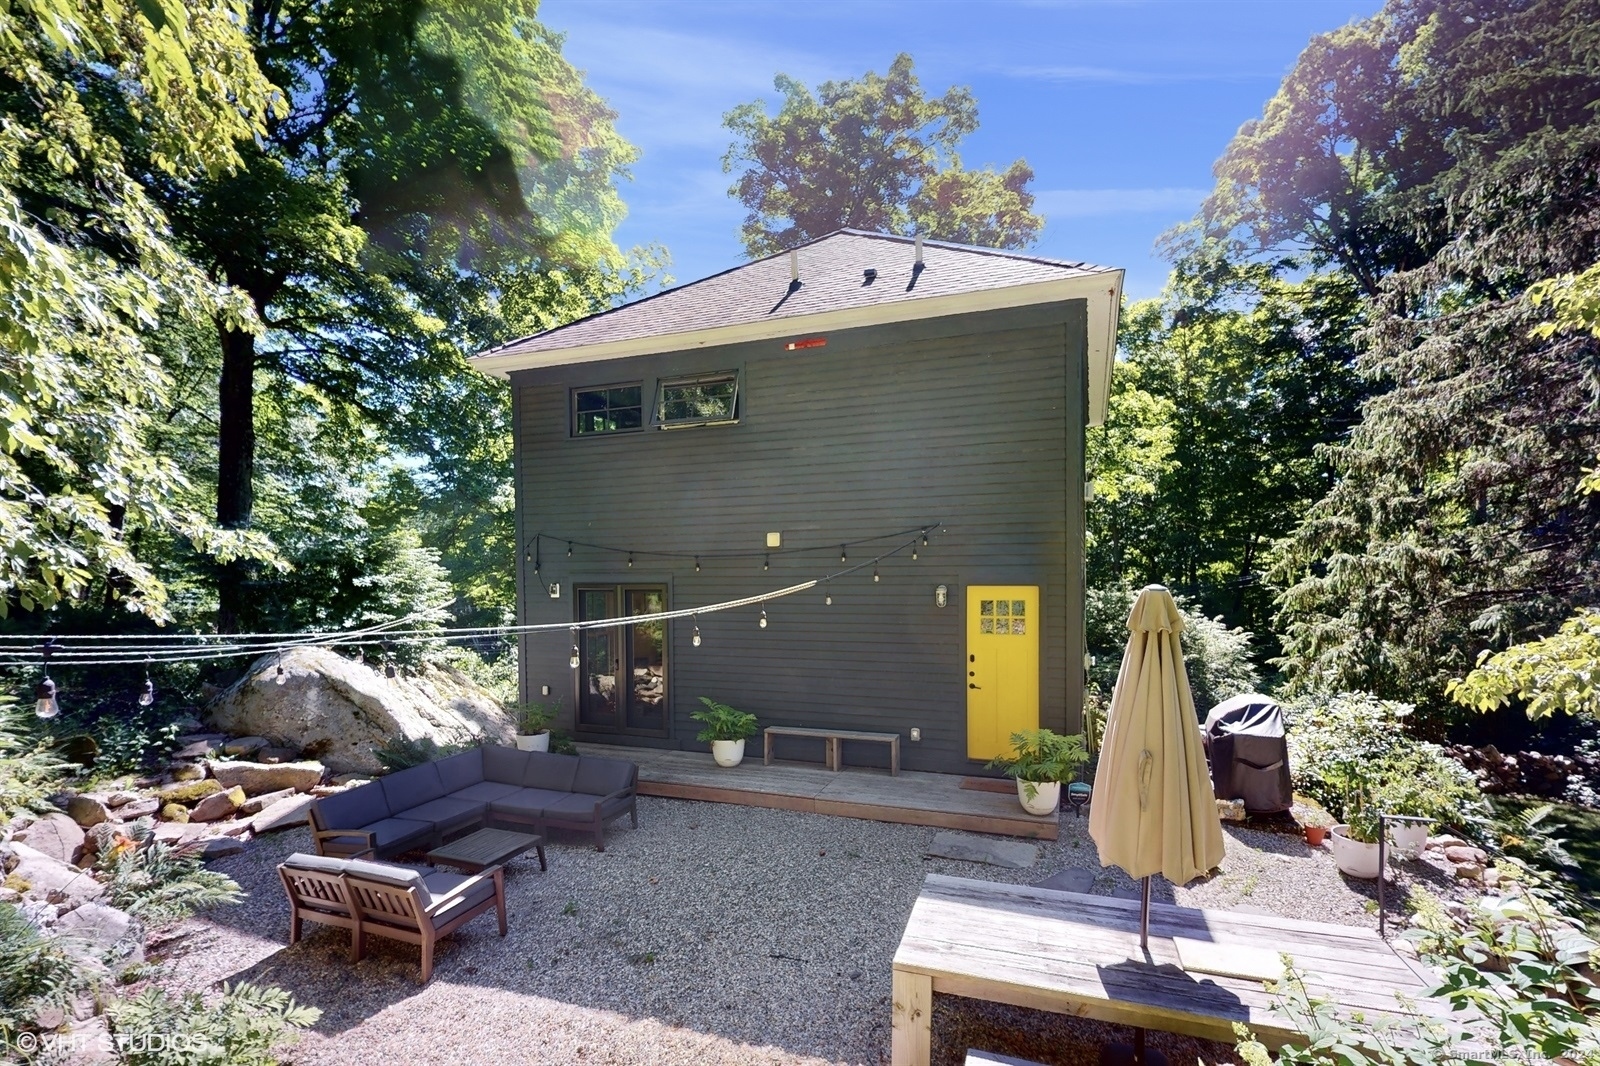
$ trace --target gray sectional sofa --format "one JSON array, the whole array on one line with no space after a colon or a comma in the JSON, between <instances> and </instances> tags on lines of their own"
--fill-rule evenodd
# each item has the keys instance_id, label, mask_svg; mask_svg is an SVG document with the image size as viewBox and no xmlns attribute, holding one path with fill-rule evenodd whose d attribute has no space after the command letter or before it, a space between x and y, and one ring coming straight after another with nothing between
<instances>
[{"instance_id":1,"label":"gray sectional sofa","mask_svg":"<svg viewBox=\"0 0 1600 1066\"><path fill-rule=\"evenodd\" d=\"M537 832L558 828L592 832L597 850L604 850L604 827L626 813L638 825L636 803L637 765L622 759L529 752L501 746L485 746L384 776L375 781L314 801L309 813L318 854L349 856L367 854L382 858L438 844L450 837L481 826L531 827Z\"/></svg>"}]
</instances>

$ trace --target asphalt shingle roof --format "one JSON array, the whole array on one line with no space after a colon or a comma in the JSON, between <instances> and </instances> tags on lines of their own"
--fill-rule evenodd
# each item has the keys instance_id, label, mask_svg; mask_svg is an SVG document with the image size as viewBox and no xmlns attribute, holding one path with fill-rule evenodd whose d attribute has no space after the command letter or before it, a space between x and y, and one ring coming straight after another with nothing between
<instances>
[{"instance_id":1,"label":"asphalt shingle roof","mask_svg":"<svg viewBox=\"0 0 1600 1066\"><path fill-rule=\"evenodd\" d=\"M913 238L841 229L797 247L800 286L791 288L789 252L779 253L481 353L481 357L555 351L753 323L1109 273L1114 269L1017 253L925 240L922 271L914 270ZM877 277L868 283L863 271L875 268Z\"/></svg>"}]
</instances>

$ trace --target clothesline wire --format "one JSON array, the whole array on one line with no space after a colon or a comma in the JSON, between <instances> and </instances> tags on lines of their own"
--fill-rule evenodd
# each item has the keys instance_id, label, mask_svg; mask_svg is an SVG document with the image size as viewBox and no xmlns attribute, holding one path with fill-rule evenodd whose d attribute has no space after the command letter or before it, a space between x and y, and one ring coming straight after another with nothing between
<instances>
[{"instance_id":1,"label":"clothesline wire","mask_svg":"<svg viewBox=\"0 0 1600 1066\"><path fill-rule=\"evenodd\" d=\"M544 540L558 546L565 545L569 548L580 547L606 552L644 557L707 560L730 559L749 559L827 551L890 540L913 533L924 536L939 528L940 522L933 522L878 536L799 547L752 549L724 549L699 551L638 549L599 544L539 531L531 535L524 544L525 552L538 548Z\"/></svg>"}]
</instances>

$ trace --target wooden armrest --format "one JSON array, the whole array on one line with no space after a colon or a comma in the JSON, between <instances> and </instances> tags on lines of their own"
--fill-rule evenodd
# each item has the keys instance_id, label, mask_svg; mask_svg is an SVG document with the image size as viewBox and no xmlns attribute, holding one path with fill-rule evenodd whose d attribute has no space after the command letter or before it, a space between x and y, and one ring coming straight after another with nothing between
<instances>
[{"instance_id":1,"label":"wooden armrest","mask_svg":"<svg viewBox=\"0 0 1600 1066\"><path fill-rule=\"evenodd\" d=\"M366 846L353 854L344 857L359 858L369 855L376 855L375 833L370 831L334 829L326 830L314 830L312 832L316 849L319 855L322 854L322 847L324 839L344 837L357 838L365 841Z\"/></svg>"},{"instance_id":2,"label":"wooden armrest","mask_svg":"<svg viewBox=\"0 0 1600 1066\"><path fill-rule=\"evenodd\" d=\"M631 785L625 788L604 796L598 798L595 803L595 813L597 818L603 805L610 800L621 798L634 794L636 791L636 785Z\"/></svg>"}]
</instances>

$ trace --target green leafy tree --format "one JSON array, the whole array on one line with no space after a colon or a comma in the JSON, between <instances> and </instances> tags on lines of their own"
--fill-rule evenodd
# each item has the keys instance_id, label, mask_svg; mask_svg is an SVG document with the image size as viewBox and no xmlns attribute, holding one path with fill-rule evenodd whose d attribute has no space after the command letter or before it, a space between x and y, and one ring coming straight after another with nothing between
<instances>
[{"instance_id":1,"label":"green leafy tree","mask_svg":"<svg viewBox=\"0 0 1600 1066\"><path fill-rule=\"evenodd\" d=\"M1022 248L1034 243L1044 220L1033 213L1032 170L1021 158L1002 171L964 169L957 151L962 140L978 127L977 103L968 89L954 86L935 99L927 96L915 74L911 55L900 53L884 76L870 71L860 79L824 82L814 94L795 78L779 73L773 84L784 100L774 116L760 100L738 106L725 115L724 124L736 138L723 159L723 172L740 174L729 192L749 210L740 234L751 257L770 254L844 227L902 234L920 234L943 240L993 247Z\"/></svg>"},{"instance_id":2,"label":"green leafy tree","mask_svg":"<svg viewBox=\"0 0 1600 1066\"><path fill-rule=\"evenodd\" d=\"M636 152L614 132L612 115L560 53L561 39L538 22L532 0L428 5L419 0L253 0L246 19L258 63L294 102L244 153L243 165L230 175L163 186L164 199L183 244L216 280L244 293L266 329L260 335L218 319L216 520L224 528L247 529L255 521L258 439L256 400L261 391L306 387L388 433L398 447L426 445L420 455L448 457L480 446L442 443L452 433L475 441L504 430L505 401L467 370L461 354L507 338L499 295L555 289L563 306L580 306L628 267L609 235L623 212L616 186ZM218 626L228 630L253 616L253 572L248 564L223 562L216 573ZM564 296L572 273L577 298Z\"/></svg>"},{"instance_id":3,"label":"green leafy tree","mask_svg":"<svg viewBox=\"0 0 1600 1066\"><path fill-rule=\"evenodd\" d=\"M1345 275L1363 295L1360 370L1371 390L1349 439L1326 450L1337 479L1278 549L1273 570L1285 671L1299 687L1363 689L1440 711L1446 683L1470 666L1479 651L1536 632L1593 599L1600 572L1600 529L1593 499L1571 489L1600 444L1593 371L1600 345L1591 334L1536 335L1542 316L1529 291L1534 281L1587 269L1600 236L1600 128L1592 122L1600 88L1590 69L1600 49L1600 4L1549 0L1391 0L1379 14L1314 41L1258 122L1246 124L1218 165L1219 188L1202 213L1210 239L1230 245L1233 255L1285 269L1327 269Z\"/></svg>"},{"instance_id":4,"label":"green leafy tree","mask_svg":"<svg viewBox=\"0 0 1600 1066\"><path fill-rule=\"evenodd\" d=\"M186 476L177 464L143 449L143 434L153 413L168 401L171 380L146 343L160 323L215 320L246 336L259 327L248 304L212 283L175 245L159 204L148 195L146 176L173 182L223 178L241 165L240 145L262 134L281 103L256 65L241 31L241 4L156 0L132 5L94 0L21 0L0 11L0 539L0 615L17 605L27 612L83 595L99 580L127 607L159 619L166 616L166 587L130 547L141 529L165 532L225 560L266 553L263 541L217 529L200 510L173 504Z\"/></svg>"}]
</instances>

